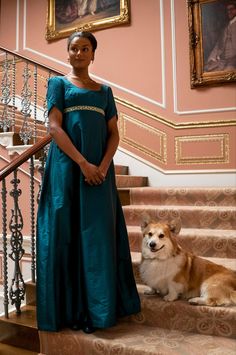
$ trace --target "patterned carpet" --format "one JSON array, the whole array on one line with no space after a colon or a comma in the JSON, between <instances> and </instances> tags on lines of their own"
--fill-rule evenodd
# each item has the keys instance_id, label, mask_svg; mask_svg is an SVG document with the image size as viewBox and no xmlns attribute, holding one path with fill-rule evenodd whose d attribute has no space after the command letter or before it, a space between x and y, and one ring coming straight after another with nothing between
<instances>
[{"instance_id":1,"label":"patterned carpet","mask_svg":"<svg viewBox=\"0 0 236 355\"><path fill-rule=\"evenodd\" d=\"M120 323L119 325L103 331L98 331L92 334L87 335L82 332L74 332L70 330L66 330L59 333L54 333L40 332L41 342L43 345L41 350L42 354L55 355L148 355L231 355L235 355L236 347L236 341L229 338L195 334L190 332L186 332L175 330L169 330L161 328L134 324L131 327L129 323Z\"/></svg>"},{"instance_id":2,"label":"patterned carpet","mask_svg":"<svg viewBox=\"0 0 236 355\"><path fill-rule=\"evenodd\" d=\"M132 188L130 192L131 204L123 207L128 230L134 271L140 294L142 305L142 310L140 314L123 319L114 327L88 335L80 331L76 332L66 329L59 333L40 332L41 346L41 353L48 355L184 355L236 355L236 306L228 307L217 307L193 306L182 300L167 303L157 296L144 295L145 286L140 284L139 269L142 236L140 230L141 214L146 211L153 217L163 220L169 220L175 218L181 218L182 229L178 238L180 244L185 248L203 257L236 270L236 188L175 188L155 188L143 187L141 188Z\"/></svg>"}]
</instances>

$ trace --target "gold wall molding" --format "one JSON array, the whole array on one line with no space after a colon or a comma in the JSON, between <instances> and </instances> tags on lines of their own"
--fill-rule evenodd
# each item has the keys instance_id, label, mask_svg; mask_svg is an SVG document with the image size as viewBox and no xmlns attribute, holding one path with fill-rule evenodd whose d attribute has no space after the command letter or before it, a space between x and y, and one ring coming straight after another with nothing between
<instances>
[{"instance_id":1,"label":"gold wall molding","mask_svg":"<svg viewBox=\"0 0 236 355\"><path fill-rule=\"evenodd\" d=\"M145 123L141 122L135 118L122 113L119 113L119 124L120 136L121 142L125 143L148 156L149 157L153 158L159 162L166 164L167 162L167 135L163 132ZM131 136L126 133L128 129L127 124L132 124L134 129L135 127L142 130L142 131L146 131L146 134L150 135L150 139L154 135L156 139L159 146L159 152L156 146L154 149L146 144L143 144L149 141L145 139L145 142L137 142L137 135L134 140Z\"/></svg>"},{"instance_id":2,"label":"gold wall molding","mask_svg":"<svg viewBox=\"0 0 236 355\"><path fill-rule=\"evenodd\" d=\"M164 118L152 112L132 103L128 101L115 96L115 102L123 106L141 114L155 121L157 121L163 124L176 130L182 129L197 128L208 128L213 127L232 126L236 126L236 121L235 119L229 120L225 120L203 121L192 121L181 123L175 122L169 119Z\"/></svg>"},{"instance_id":3,"label":"gold wall molding","mask_svg":"<svg viewBox=\"0 0 236 355\"><path fill-rule=\"evenodd\" d=\"M183 136L175 138L175 156L176 164L179 165L202 164L216 164L229 163L229 135L225 133L226 134L214 134L210 135L192 136ZM218 143L219 145L220 155L198 155L192 156L190 155L184 156L183 149L183 144L193 144L196 143L206 143L210 145L212 143ZM196 149L196 153L200 150Z\"/></svg>"}]
</instances>

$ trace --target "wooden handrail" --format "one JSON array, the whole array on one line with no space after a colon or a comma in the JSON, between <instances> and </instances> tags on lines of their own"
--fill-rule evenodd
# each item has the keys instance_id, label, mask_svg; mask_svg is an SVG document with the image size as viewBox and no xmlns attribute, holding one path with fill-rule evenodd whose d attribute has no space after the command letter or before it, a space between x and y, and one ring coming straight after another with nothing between
<instances>
[{"instance_id":1,"label":"wooden handrail","mask_svg":"<svg viewBox=\"0 0 236 355\"><path fill-rule=\"evenodd\" d=\"M41 139L36 143L10 162L0 171L0 181L1 181L5 178L17 168L26 161L32 156L34 155L48 144L50 143L52 139L51 135L48 134L47 136Z\"/></svg>"}]
</instances>

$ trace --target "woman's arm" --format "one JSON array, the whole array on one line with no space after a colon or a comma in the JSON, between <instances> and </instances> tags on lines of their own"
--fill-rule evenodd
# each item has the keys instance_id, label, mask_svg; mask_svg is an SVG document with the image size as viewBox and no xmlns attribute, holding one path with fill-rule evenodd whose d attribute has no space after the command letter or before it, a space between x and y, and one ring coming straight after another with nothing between
<instances>
[{"instance_id":1,"label":"woman's arm","mask_svg":"<svg viewBox=\"0 0 236 355\"><path fill-rule=\"evenodd\" d=\"M89 185L94 185L99 184L104 181L104 176L98 167L88 162L80 152L76 148L73 144L69 137L66 133L62 128L62 120L63 116L61 112L54 106L50 111L49 115L50 129L49 133L52 137L61 150L79 165L84 176Z\"/></svg>"},{"instance_id":2,"label":"woman's arm","mask_svg":"<svg viewBox=\"0 0 236 355\"><path fill-rule=\"evenodd\" d=\"M108 137L106 149L103 159L99 166L99 170L105 178L106 175L111 162L116 151L119 143L119 134L117 124L117 116L113 116L108 122Z\"/></svg>"}]
</instances>

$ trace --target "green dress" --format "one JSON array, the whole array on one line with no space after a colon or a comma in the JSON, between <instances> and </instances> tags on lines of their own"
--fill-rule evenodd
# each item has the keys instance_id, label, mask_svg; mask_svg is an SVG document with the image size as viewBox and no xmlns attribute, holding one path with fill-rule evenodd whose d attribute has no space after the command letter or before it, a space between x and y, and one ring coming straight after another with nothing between
<instances>
[{"instance_id":1,"label":"green dress","mask_svg":"<svg viewBox=\"0 0 236 355\"><path fill-rule=\"evenodd\" d=\"M127 232L125 222L115 183L114 166L111 162L105 181L99 186L91 186L86 183L78 165L67 156L53 141L50 146L42 187L37 220L37 310L38 326L39 330L55 331L88 318L94 327L103 328L115 325L118 317L140 312L140 302L133 274ZM47 96L48 112L55 105L63 114L63 121L62 126L76 147L89 162L99 166L106 148L107 136L107 121L117 114L113 96L110 87L103 85L99 91L80 88L74 85L64 77L54 77L49 80Z\"/></svg>"}]
</instances>

